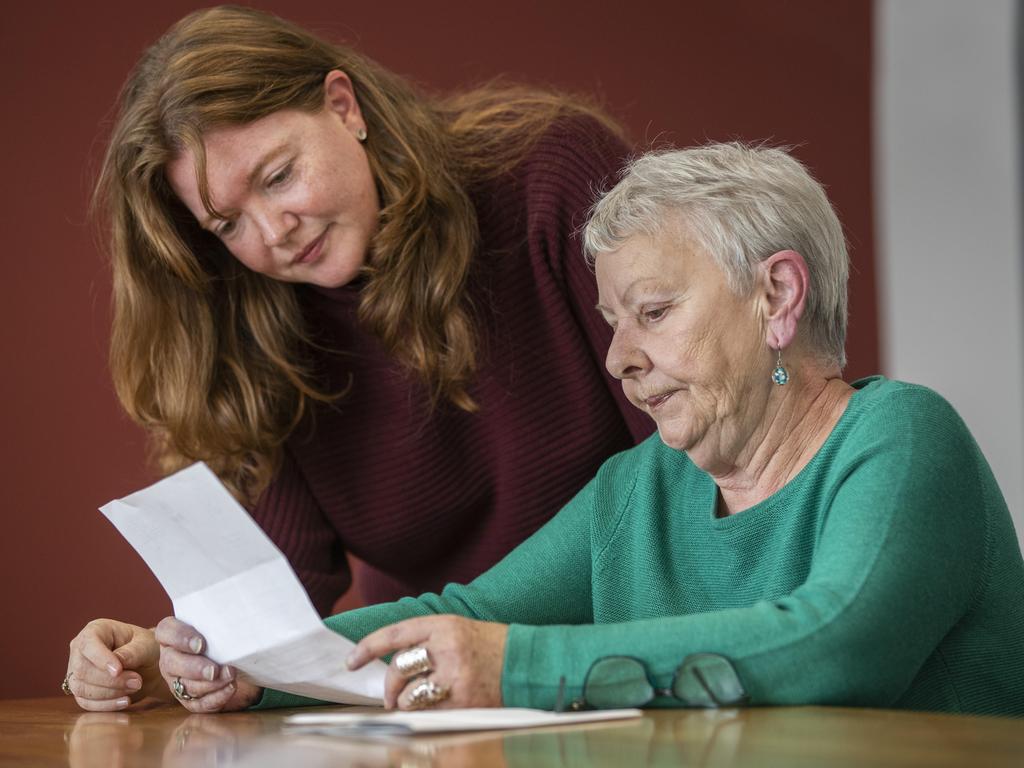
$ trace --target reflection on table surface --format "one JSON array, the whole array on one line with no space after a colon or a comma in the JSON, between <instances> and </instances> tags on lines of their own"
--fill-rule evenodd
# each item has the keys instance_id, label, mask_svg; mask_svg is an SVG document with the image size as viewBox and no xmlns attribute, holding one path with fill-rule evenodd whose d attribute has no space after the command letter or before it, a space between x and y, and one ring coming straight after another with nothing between
<instances>
[{"instance_id":1,"label":"reflection on table surface","mask_svg":"<svg viewBox=\"0 0 1024 768\"><path fill-rule=\"evenodd\" d=\"M177 706L143 706L123 714L82 713L69 698L0 701L0 764L110 768L118 766L288 768L338 766L416 768L478 766L518 768L591 765L600 766L819 766L903 765L908 766L1024 766L1024 720L817 707L748 709L723 711L655 710L636 720L528 730L366 740L283 733L282 718L295 710L193 716Z\"/></svg>"}]
</instances>

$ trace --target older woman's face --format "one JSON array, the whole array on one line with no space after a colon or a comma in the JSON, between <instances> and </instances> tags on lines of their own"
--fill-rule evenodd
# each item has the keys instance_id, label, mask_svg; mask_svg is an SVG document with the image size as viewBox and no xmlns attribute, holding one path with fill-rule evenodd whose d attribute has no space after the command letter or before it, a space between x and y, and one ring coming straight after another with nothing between
<instances>
[{"instance_id":1,"label":"older woman's face","mask_svg":"<svg viewBox=\"0 0 1024 768\"><path fill-rule=\"evenodd\" d=\"M684 235L668 232L654 239L640 234L628 240L618 251L598 255L596 265L600 310L615 331L605 364L611 374L620 380L628 400L655 419L661 439L670 447L687 451L698 464L703 464L694 452L708 451L710 460L742 444L749 435L750 425L756 421L767 378L765 337L755 298L736 296L729 288L724 274L704 249Z\"/></svg>"},{"instance_id":2,"label":"older woman's face","mask_svg":"<svg viewBox=\"0 0 1024 768\"><path fill-rule=\"evenodd\" d=\"M214 208L225 215L223 219L211 217L201 202L193 154L185 152L168 165L168 178L173 189L203 227L217 235L233 255L249 269L278 280L336 287L355 279L366 258L367 249L378 222L379 201L366 154L354 132L363 125L357 110L338 110L333 102L317 113L285 109L248 124L214 129L204 136L209 191Z\"/></svg>"}]
</instances>

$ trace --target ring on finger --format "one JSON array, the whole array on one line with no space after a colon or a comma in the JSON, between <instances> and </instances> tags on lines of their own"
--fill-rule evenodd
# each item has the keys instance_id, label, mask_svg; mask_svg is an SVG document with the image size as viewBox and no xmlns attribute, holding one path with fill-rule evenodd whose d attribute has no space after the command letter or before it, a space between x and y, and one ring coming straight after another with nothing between
<instances>
[{"instance_id":1,"label":"ring on finger","mask_svg":"<svg viewBox=\"0 0 1024 768\"><path fill-rule=\"evenodd\" d=\"M189 694L186 689L179 676L175 678L172 684L172 692L177 699L184 701L192 701L195 697Z\"/></svg>"},{"instance_id":2,"label":"ring on finger","mask_svg":"<svg viewBox=\"0 0 1024 768\"><path fill-rule=\"evenodd\" d=\"M396 668L403 677L409 678L432 671L433 668L426 648L422 646L415 646L397 654L394 659Z\"/></svg>"},{"instance_id":3,"label":"ring on finger","mask_svg":"<svg viewBox=\"0 0 1024 768\"><path fill-rule=\"evenodd\" d=\"M60 688L64 695L68 695L70 696L74 694L70 687L70 679L73 673L69 671L66 675L61 684Z\"/></svg>"},{"instance_id":4,"label":"ring on finger","mask_svg":"<svg viewBox=\"0 0 1024 768\"><path fill-rule=\"evenodd\" d=\"M441 686L430 680L424 679L416 684L411 690L410 695L409 702L412 708L417 709L426 708L434 705L446 699L449 694L448 688Z\"/></svg>"}]
</instances>

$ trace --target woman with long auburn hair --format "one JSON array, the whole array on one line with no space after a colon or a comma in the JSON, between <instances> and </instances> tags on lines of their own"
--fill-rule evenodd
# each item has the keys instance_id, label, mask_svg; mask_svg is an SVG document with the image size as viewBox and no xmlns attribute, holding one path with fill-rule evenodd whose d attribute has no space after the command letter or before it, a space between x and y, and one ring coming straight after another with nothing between
<instances>
[{"instance_id":1,"label":"woman with long auburn hair","mask_svg":"<svg viewBox=\"0 0 1024 768\"><path fill-rule=\"evenodd\" d=\"M325 615L351 584L346 551L364 561L363 597L368 603L394 599L471 579L494 564L567 502L609 455L630 447L651 432L654 424L631 407L602 365L612 332L594 309L597 292L577 235L596 193L613 182L629 151L615 125L597 107L554 92L496 85L445 98L431 98L363 56L264 12L218 6L186 16L146 51L127 80L97 188L96 208L105 223L115 282L111 364L117 394L129 414L151 434L158 465L167 474L198 460L208 463L290 560L318 610ZM74 639L64 688L86 709L116 709L155 691L142 684L153 642L150 630L108 620L93 621Z\"/></svg>"}]
</instances>

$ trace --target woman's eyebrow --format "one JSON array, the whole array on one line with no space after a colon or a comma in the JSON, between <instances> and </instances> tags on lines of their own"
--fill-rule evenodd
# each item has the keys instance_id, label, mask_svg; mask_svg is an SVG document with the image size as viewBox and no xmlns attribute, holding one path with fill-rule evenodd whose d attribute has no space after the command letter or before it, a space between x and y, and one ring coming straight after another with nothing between
<instances>
[{"instance_id":1,"label":"woman's eyebrow","mask_svg":"<svg viewBox=\"0 0 1024 768\"><path fill-rule=\"evenodd\" d=\"M642 276L634 280L625 290L622 295L622 304L630 304L636 300L637 295L643 295L657 292L674 290L672 286L661 277L655 276Z\"/></svg>"},{"instance_id":2,"label":"woman's eyebrow","mask_svg":"<svg viewBox=\"0 0 1024 768\"><path fill-rule=\"evenodd\" d=\"M280 144L271 148L262 155L246 176L245 187L247 190L252 188L258 178L267 166L278 156L284 152L287 148L285 144ZM200 220L200 226L205 229L208 229L217 222L224 219L221 217L215 216L208 213L204 218ZM229 204L223 208L232 208Z\"/></svg>"},{"instance_id":3,"label":"woman's eyebrow","mask_svg":"<svg viewBox=\"0 0 1024 768\"><path fill-rule=\"evenodd\" d=\"M644 276L636 279L629 285L623 293L622 304L628 306L636 301L639 295L641 297L646 294L660 292L671 291L676 289L660 277ZM613 316L614 312L600 302L594 306L598 312L606 316Z\"/></svg>"},{"instance_id":4,"label":"woman's eyebrow","mask_svg":"<svg viewBox=\"0 0 1024 768\"><path fill-rule=\"evenodd\" d=\"M247 188L251 188L267 166L279 155L283 154L287 148L286 143L282 143L273 147L263 154L257 163L247 176L246 183Z\"/></svg>"}]
</instances>

